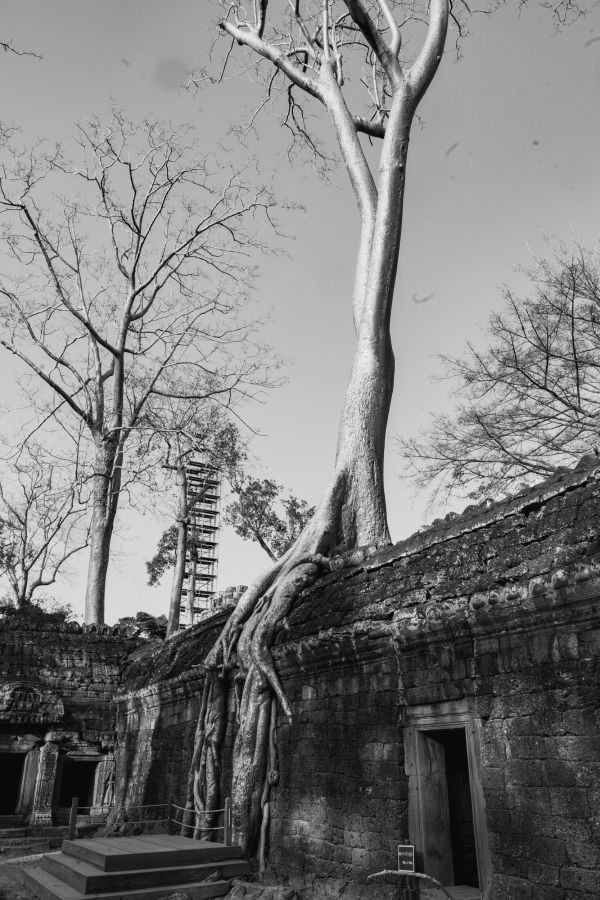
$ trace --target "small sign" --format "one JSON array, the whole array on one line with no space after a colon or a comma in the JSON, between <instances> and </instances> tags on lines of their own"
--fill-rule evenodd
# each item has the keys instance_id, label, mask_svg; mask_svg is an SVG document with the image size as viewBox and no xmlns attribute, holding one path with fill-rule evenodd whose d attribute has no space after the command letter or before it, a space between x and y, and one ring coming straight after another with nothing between
<instances>
[{"instance_id":1,"label":"small sign","mask_svg":"<svg viewBox=\"0 0 600 900\"><path fill-rule=\"evenodd\" d=\"M415 850L414 845L398 845L398 872L409 872L414 873L415 869L414 850Z\"/></svg>"}]
</instances>

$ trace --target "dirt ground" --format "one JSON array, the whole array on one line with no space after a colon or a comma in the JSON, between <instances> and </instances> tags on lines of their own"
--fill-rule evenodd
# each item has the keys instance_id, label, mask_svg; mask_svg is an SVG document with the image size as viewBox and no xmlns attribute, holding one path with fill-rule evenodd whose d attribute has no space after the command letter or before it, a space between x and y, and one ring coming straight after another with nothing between
<instances>
[{"instance_id":1,"label":"dirt ground","mask_svg":"<svg viewBox=\"0 0 600 900\"><path fill-rule=\"evenodd\" d=\"M34 864L41 857L37 856L29 856L4 861L0 860L0 900L36 900L33 894L24 887L21 882L21 869L24 864Z\"/></svg>"}]
</instances>

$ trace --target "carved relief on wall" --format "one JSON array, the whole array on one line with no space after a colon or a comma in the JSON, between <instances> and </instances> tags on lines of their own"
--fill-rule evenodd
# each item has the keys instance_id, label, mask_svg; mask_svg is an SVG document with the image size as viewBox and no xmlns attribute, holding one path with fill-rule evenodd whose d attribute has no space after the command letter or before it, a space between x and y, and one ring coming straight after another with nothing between
<instances>
[{"instance_id":1,"label":"carved relief on wall","mask_svg":"<svg viewBox=\"0 0 600 900\"><path fill-rule=\"evenodd\" d=\"M0 720L16 723L40 723L59 722L64 716L64 703L59 696L45 687L21 681L0 684Z\"/></svg>"}]
</instances>

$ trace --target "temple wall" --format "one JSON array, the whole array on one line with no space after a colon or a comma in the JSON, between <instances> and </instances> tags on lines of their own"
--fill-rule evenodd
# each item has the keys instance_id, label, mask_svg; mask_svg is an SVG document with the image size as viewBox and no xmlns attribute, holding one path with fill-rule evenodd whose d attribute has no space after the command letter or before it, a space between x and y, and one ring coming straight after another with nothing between
<instances>
[{"instance_id":1,"label":"temple wall","mask_svg":"<svg viewBox=\"0 0 600 900\"><path fill-rule=\"evenodd\" d=\"M278 730L280 780L272 792L271 876L305 888L305 896L384 897L385 889L365 883L368 874L396 866L397 844L415 844L418 869L463 883L477 879L485 900L596 900L600 894L600 488L597 469L563 474L524 495L465 510L382 552L359 551L336 563L336 569L298 599L272 651L293 711L292 725L281 719ZM131 689L118 702L123 789L157 801L173 793L182 802L202 684L200 662L218 632L220 620L171 640L154 658L144 687L142 652L123 684ZM458 831L462 836L456 846L439 850ZM456 817L469 806L471 822Z\"/></svg>"},{"instance_id":2,"label":"temple wall","mask_svg":"<svg viewBox=\"0 0 600 900\"><path fill-rule=\"evenodd\" d=\"M118 699L117 731L118 737L117 764L117 799L121 805L141 805L163 803L170 798L178 805L184 806L195 731L202 697L203 679L202 661L218 635L230 611L230 607L198 625L177 634L160 648L143 648L134 655L124 670L122 694Z\"/></svg>"},{"instance_id":3,"label":"temple wall","mask_svg":"<svg viewBox=\"0 0 600 900\"><path fill-rule=\"evenodd\" d=\"M114 699L120 690L122 671L126 660L139 645L140 640L106 626L82 628L76 624L57 625L26 628L13 622L0 623L0 752L3 768L18 785L14 791L4 791L1 815L17 815L31 825L46 825L64 821L72 795L83 794L79 798L82 816L102 815L114 797L114 753L116 738L116 711Z\"/></svg>"}]
</instances>

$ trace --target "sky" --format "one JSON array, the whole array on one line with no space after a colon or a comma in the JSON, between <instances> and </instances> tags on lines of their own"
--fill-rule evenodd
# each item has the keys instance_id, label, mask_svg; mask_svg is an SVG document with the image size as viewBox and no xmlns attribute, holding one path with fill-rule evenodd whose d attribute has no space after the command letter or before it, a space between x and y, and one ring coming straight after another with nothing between
<instances>
[{"instance_id":1,"label":"sky","mask_svg":"<svg viewBox=\"0 0 600 900\"><path fill-rule=\"evenodd\" d=\"M405 480L393 437L410 435L427 425L429 413L449 409L454 402L436 354L460 354L467 340L481 341L489 311L500 306L503 283L520 284L512 269L545 253L545 235L596 247L600 238L600 179L597 159L600 142L600 13L597 9L558 33L550 12L531 2L518 13L513 3L472 21L458 62L451 42L414 125L409 154L402 246L392 325L397 378L388 429L386 488L391 534L398 541L446 510L434 509ZM26 0L0 0L1 36L37 53L42 59L0 54L0 119L19 125L22 140L68 141L74 123L94 113L105 117L115 103L134 119L150 115L195 125L209 150L231 137L230 128L258 96L249 75L197 92L180 90L188 70L210 66L218 4L188 0ZM257 301L268 320L264 335L286 362L286 382L244 412L258 436L253 443L258 475L274 479L316 504L332 473L339 413L352 356L351 293L359 221L343 167L326 184L304 160L288 161L288 137L274 111L267 109L257 124L259 136L252 148L281 196L304 207L285 216L285 255L262 259ZM169 584L148 588L144 565L167 521L160 508L153 514L123 513L108 581L106 621L144 609L155 614L167 611ZM269 562L261 550L224 529L221 538L219 588L247 583ZM86 561L83 553L69 578L54 592L82 614ZM19 371L0 355L0 369L8 402Z\"/></svg>"}]
</instances>

